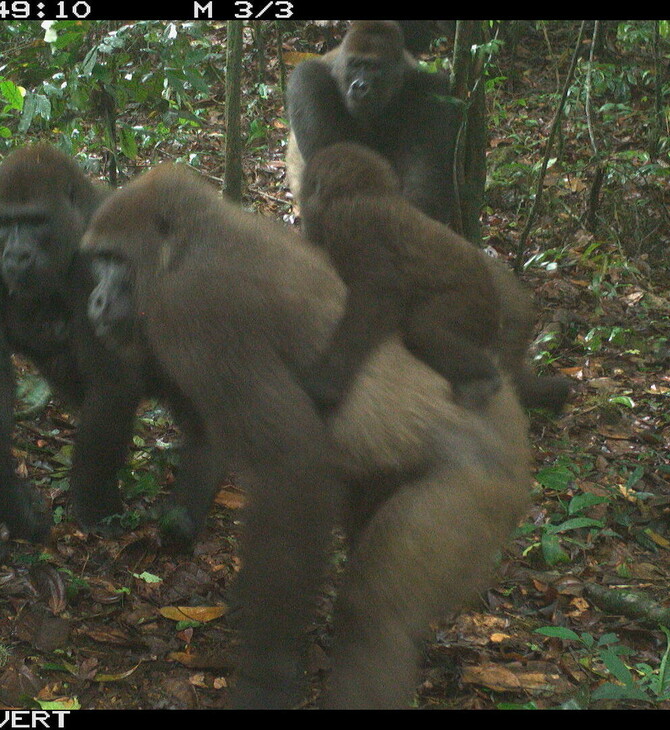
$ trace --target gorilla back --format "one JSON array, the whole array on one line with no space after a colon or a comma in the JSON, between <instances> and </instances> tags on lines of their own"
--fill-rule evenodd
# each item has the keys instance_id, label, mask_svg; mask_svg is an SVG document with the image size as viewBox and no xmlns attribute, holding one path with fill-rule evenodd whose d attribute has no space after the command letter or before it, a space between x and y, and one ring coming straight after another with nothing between
<instances>
[{"instance_id":1,"label":"gorilla back","mask_svg":"<svg viewBox=\"0 0 670 730\"><path fill-rule=\"evenodd\" d=\"M472 598L485 583L494 557L525 508L529 484L526 423L507 384L476 415L454 404L449 383L409 354L395 336L384 341L370 356L325 431L297 381L325 348L344 308L344 286L316 249L278 226L241 212L184 170L164 166L118 192L96 217L84 242L97 261L98 285L91 297L91 318L125 359L157 373L157 383L186 425L187 445L173 501L199 527L210 502L217 471L242 462L250 493L238 594L242 602L244 652L234 700L239 707L284 707L296 698L295 683L304 630L320 575L328 530L340 514L351 541L350 565L337 606L333 677L325 704L342 707L387 707L407 704L416 682L420 641L431 618ZM119 313L132 311L135 321L119 329ZM346 486L344 511L337 514L340 483Z\"/></svg>"}]
</instances>

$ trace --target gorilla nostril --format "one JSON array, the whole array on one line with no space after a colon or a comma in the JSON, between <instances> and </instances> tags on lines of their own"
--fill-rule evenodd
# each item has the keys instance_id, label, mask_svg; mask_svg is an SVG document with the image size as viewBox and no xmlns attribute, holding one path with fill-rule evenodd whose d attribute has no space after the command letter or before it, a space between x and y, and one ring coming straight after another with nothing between
<instances>
[{"instance_id":1,"label":"gorilla nostril","mask_svg":"<svg viewBox=\"0 0 670 730\"><path fill-rule=\"evenodd\" d=\"M89 311L92 316L97 317L101 316L105 310L105 297L100 294L96 296L92 296L89 307Z\"/></svg>"}]
</instances>

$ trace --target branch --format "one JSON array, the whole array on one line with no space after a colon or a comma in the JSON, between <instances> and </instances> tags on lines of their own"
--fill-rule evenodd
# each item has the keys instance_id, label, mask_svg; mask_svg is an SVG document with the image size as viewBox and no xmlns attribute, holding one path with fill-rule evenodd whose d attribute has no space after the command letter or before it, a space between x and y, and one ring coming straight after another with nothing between
<instances>
[{"instance_id":1,"label":"branch","mask_svg":"<svg viewBox=\"0 0 670 730\"><path fill-rule=\"evenodd\" d=\"M541 169L539 175L535 193L535 198L525 227L520 238L514 268L517 272L521 269L527 240L534 222L540 204L544 180L554 139L561 120L568 92L573 79L584 32L586 21L582 21L579 32L577 41L560 100L555 115L550 132Z\"/></svg>"}]
</instances>

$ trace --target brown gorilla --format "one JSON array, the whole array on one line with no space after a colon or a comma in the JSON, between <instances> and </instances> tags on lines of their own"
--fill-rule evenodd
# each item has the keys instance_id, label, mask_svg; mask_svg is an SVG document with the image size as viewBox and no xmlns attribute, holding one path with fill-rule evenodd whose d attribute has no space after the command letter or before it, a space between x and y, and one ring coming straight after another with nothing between
<instances>
[{"instance_id":1,"label":"brown gorilla","mask_svg":"<svg viewBox=\"0 0 670 730\"><path fill-rule=\"evenodd\" d=\"M79 421L73 456L71 488L76 516L86 526L94 526L101 519L120 512L122 507L117 484L117 472L123 462L132 431L136 402L136 377L125 381L126 367L99 343L87 318L87 305L92 284L88 270L79 253L79 242L94 211L110 191L105 187L93 183L70 157L45 143L14 150L0 165L0 250L2 254L0 292L0 522L7 523L11 536L38 539L45 535L49 522L34 506L25 486L16 479L10 453L13 418L14 382L10 353L19 353L31 359L57 393L79 412ZM106 417L111 410L115 418Z\"/></svg>"},{"instance_id":2,"label":"brown gorilla","mask_svg":"<svg viewBox=\"0 0 670 730\"><path fill-rule=\"evenodd\" d=\"M140 372L151 373L155 389L171 402L192 446L183 455L182 471L172 502L181 510L181 523L197 531L209 506L217 473L241 462L250 494L238 591L242 604L244 653L233 704L246 707L285 707L296 698L296 676L304 630L322 572L328 529L340 518L351 537L351 559L336 611L334 669L325 705L341 707L404 707L414 690L422 639L430 619L471 599L487 580L493 559L526 507L529 483L525 419L506 382L484 410L475 414L454 404L448 382L410 355L396 335L386 338L367 360L325 433L298 381L324 348L344 308L344 286L318 251L282 227L240 211L183 168L162 165L113 196L94 219L85 239L98 283L90 298L89 314L98 334ZM345 485L343 513L338 511L340 484Z\"/></svg>"},{"instance_id":3,"label":"brown gorilla","mask_svg":"<svg viewBox=\"0 0 670 730\"><path fill-rule=\"evenodd\" d=\"M376 344L391 332L400 331L406 348L449 380L460 403L481 408L500 386L500 377L492 356L499 342L501 303L484 253L446 226L423 214L400 194L399 181L390 164L372 149L353 143L339 143L319 150L305 167L302 185L303 194L302 213L305 231L310 240L326 250L348 289L347 307L330 346L304 384L319 405L329 409L338 403L362 361Z\"/></svg>"},{"instance_id":4,"label":"brown gorilla","mask_svg":"<svg viewBox=\"0 0 670 730\"><path fill-rule=\"evenodd\" d=\"M309 240L325 249L348 288L347 307L329 348L303 383L319 405L329 408L338 402L365 355L390 331L400 331L408 349L450 381L460 402L480 408L499 385L498 362L512 375L524 405L560 411L568 395L568 381L562 378L534 377L526 363L526 352L534 324L530 298L510 272L446 226L421 213L400 194L397 176L383 157L367 147L351 143L339 143L317 151L304 170L302 212L305 231Z\"/></svg>"},{"instance_id":5,"label":"brown gorilla","mask_svg":"<svg viewBox=\"0 0 670 730\"><path fill-rule=\"evenodd\" d=\"M401 28L396 21L353 21L340 46L322 56L305 60L297 65L288 81L286 103L291 130L287 155L287 173L291 190L296 199L301 200L300 183L303 165L322 148L338 142L356 142L374 149L390 162L400 179L403 194L422 211L433 218L460 229L460 214L453 173L456 142L462 120L462 103L450 96L450 75L440 72L432 73L421 70L416 61L404 48Z\"/></svg>"}]
</instances>

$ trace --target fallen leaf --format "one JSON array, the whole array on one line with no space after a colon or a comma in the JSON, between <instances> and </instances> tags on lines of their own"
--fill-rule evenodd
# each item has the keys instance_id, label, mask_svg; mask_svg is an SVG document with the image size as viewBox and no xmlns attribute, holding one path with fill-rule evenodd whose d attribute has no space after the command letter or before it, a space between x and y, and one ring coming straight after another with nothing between
<instances>
[{"instance_id":1,"label":"fallen leaf","mask_svg":"<svg viewBox=\"0 0 670 730\"><path fill-rule=\"evenodd\" d=\"M179 621L191 620L205 623L219 618L227 612L227 606L219 606L207 607L203 606L191 607L185 606L181 607L171 606L159 608L159 614L170 620Z\"/></svg>"},{"instance_id":2,"label":"fallen leaf","mask_svg":"<svg viewBox=\"0 0 670 730\"><path fill-rule=\"evenodd\" d=\"M221 488L215 498L215 503L228 509L236 510L242 508L245 503L245 495L243 491L232 486L232 485L228 485Z\"/></svg>"},{"instance_id":3,"label":"fallen leaf","mask_svg":"<svg viewBox=\"0 0 670 730\"><path fill-rule=\"evenodd\" d=\"M493 633L489 638L492 643L500 643L511 638L510 635L503 633Z\"/></svg>"},{"instance_id":4,"label":"fallen leaf","mask_svg":"<svg viewBox=\"0 0 670 730\"><path fill-rule=\"evenodd\" d=\"M232 671L235 667L237 662L236 657L225 656L220 651L204 652L170 652L167 656L168 660L177 662L191 669L212 669L228 671Z\"/></svg>"},{"instance_id":5,"label":"fallen leaf","mask_svg":"<svg viewBox=\"0 0 670 730\"><path fill-rule=\"evenodd\" d=\"M45 701L36 698L37 703L39 704L42 710L66 710L68 711L80 709L81 705L76 697L61 697L53 700Z\"/></svg>"},{"instance_id":6,"label":"fallen leaf","mask_svg":"<svg viewBox=\"0 0 670 730\"><path fill-rule=\"evenodd\" d=\"M506 666L491 663L487 664L466 666L463 671L462 680L464 684L476 684L484 686L494 691L501 692L524 690L529 691L551 691L554 685L560 681L560 674L550 665L544 663L539 667L524 666L517 661Z\"/></svg>"},{"instance_id":7,"label":"fallen leaf","mask_svg":"<svg viewBox=\"0 0 670 730\"><path fill-rule=\"evenodd\" d=\"M82 629L80 632L96 642L120 645L128 645L136 643L128 633L117 628L111 627L101 629Z\"/></svg>"},{"instance_id":8,"label":"fallen leaf","mask_svg":"<svg viewBox=\"0 0 670 730\"><path fill-rule=\"evenodd\" d=\"M655 543L661 547L665 549L670 549L670 541L663 537L659 534L654 531L650 528L644 529L644 534L648 537Z\"/></svg>"},{"instance_id":9,"label":"fallen leaf","mask_svg":"<svg viewBox=\"0 0 670 730\"><path fill-rule=\"evenodd\" d=\"M98 674L94 677L94 681L99 682L113 682L121 680L126 678L129 676L140 666L141 662L132 667L128 670L124 672L112 674Z\"/></svg>"}]
</instances>

